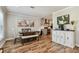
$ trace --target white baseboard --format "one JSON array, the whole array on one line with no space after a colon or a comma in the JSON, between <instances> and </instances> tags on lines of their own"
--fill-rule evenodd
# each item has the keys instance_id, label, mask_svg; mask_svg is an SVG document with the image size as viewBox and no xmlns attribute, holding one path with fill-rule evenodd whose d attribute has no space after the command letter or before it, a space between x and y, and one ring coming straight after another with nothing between
<instances>
[{"instance_id":1,"label":"white baseboard","mask_svg":"<svg viewBox=\"0 0 79 59\"><path fill-rule=\"evenodd\" d=\"M14 40L14 38L6 38L6 42L8 40Z\"/></svg>"}]
</instances>

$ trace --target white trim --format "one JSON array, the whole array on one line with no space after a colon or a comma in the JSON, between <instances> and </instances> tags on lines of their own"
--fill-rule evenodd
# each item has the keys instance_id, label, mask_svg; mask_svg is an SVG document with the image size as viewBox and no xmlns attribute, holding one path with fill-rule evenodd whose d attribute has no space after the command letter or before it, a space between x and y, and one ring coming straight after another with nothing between
<instances>
[{"instance_id":1,"label":"white trim","mask_svg":"<svg viewBox=\"0 0 79 59\"><path fill-rule=\"evenodd\" d=\"M10 40L14 40L16 38L6 38L6 41Z\"/></svg>"},{"instance_id":2,"label":"white trim","mask_svg":"<svg viewBox=\"0 0 79 59\"><path fill-rule=\"evenodd\" d=\"M10 12L6 13L9 15L13 15L23 17L34 17L41 18L41 16L35 16L26 14L15 12Z\"/></svg>"},{"instance_id":3,"label":"white trim","mask_svg":"<svg viewBox=\"0 0 79 59\"><path fill-rule=\"evenodd\" d=\"M53 12L53 14L56 13L69 9L75 7L73 6L69 7L67 7L63 9Z\"/></svg>"}]
</instances>

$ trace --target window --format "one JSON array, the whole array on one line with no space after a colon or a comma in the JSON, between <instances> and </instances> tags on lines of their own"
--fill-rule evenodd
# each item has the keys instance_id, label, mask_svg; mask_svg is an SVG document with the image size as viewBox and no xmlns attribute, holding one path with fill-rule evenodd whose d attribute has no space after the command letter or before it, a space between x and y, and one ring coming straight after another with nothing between
<instances>
[{"instance_id":1,"label":"window","mask_svg":"<svg viewBox=\"0 0 79 59\"><path fill-rule=\"evenodd\" d=\"M0 41L3 37L3 14L0 10Z\"/></svg>"}]
</instances>

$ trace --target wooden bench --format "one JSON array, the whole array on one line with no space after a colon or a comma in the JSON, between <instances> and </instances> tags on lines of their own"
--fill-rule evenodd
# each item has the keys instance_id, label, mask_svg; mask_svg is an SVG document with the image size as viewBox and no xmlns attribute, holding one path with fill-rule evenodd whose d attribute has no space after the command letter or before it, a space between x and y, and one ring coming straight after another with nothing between
<instances>
[{"instance_id":1,"label":"wooden bench","mask_svg":"<svg viewBox=\"0 0 79 59\"><path fill-rule=\"evenodd\" d=\"M37 39L39 40L40 34L37 34L40 32L35 31L33 32L19 32L20 36L20 37L15 38L14 43L15 44L18 39L19 39L22 44L24 44L26 42L31 41Z\"/></svg>"},{"instance_id":2,"label":"wooden bench","mask_svg":"<svg viewBox=\"0 0 79 59\"><path fill-rule=\"evenodd\" d=\"M14 43L14 45L19 38L20 42L24 45L25 42L31 39L34 40L36 39L39 40L39 35L31 35L27 36L22 36L15 38Z\"/></svg>"},{"instance_id":3,"label":"wooden bench","mask_svg":"<svg viewBox=\"0 0 79 59\"><path fill-rule=\"evenodd\" d=\"M28 36L21 36L21 43L24 45L25 40L34 39L38 39L39 41L39 35L30 35Z\"/></svg>"}]
</instances>

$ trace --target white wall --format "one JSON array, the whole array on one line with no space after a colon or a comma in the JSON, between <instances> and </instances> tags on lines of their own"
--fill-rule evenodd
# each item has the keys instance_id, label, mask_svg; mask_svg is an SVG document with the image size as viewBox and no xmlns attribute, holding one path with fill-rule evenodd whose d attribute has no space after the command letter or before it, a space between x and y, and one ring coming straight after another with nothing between
<instances>
[{"instance_id":1,"label":"white wall","mask_svg":"<svg viewBox=\"0 0 79 59\"><path fill-rule=\"evenodd\" d=\"M70 16L70 23L73 19L75 22L75 29L77 33L78 34L79 34L79 25L77 25L79 22L79 7L67 7L67 8L57 11L53 13L53 29L57 28L57 17L60 16L67 14L71 15ZM79 36L78 38L79 35L77 35L75 33L75 37L76 45L78 45L79 47Z\"/></svg>"},{"instance_id":2,"label":"white wall","mask_svg":"<svg viewBox=\"0 0 79 59\"><path fill-rule=\"evenodd\" d=\"M23 19L27 20L34 21L34 28L32 29L36 29L40 28L40 17L37 17L25 15L19 15L15 13L8 13L7 21L8 23L7 31L8 29L7 37L10 38L10 37L14 37L14 35L17 36L18 30L19 28L17 26L17 20L22 20ZM15 32L15 33L14 34L14 32Z\"/></svg>"}]
</instances>

